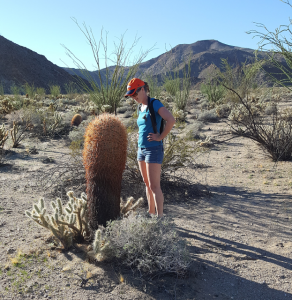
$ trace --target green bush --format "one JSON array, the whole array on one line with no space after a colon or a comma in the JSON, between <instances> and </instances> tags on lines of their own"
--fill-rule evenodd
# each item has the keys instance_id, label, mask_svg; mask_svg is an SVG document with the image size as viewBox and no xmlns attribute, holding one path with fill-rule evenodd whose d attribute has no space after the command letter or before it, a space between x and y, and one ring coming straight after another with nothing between
<instances>
[{"instance_id":1,"label":"green bush","mask_svg":"<svg viewBox=\"0 0 292 300\"><path fill-rule=\"evenodd\" d=\"M74 82L70 82L65 84L64 85L64 89L65 87L66 94L70 95L78 93L78 85Z\"/></svg>"},{"instance_id":2,"label":"green bush","mask_svg":"<svg viewBox=\"0 0 292 300\"><path fill-rule=\"evenodd\" d=\"M44 97L46 93L44 88L38 87L36 89L36 94L40 96L42 99Z\"/></svg>"},{"instance_id":3,"label":"green bush","mask_svg":"<svg viewBox=\"0 0 292 300\"><path fill-rule=\"evenodd\" d=\"M55 98L57 98L60 94L61 93L60 90L60 86L56 85L51 85L50 88L50 94Z\"/></svg>"},{"instance_id":4,"label":"green bush","mask_svg":"<svg viewBox=\"0 0 292 300\"><path fill-rule=\"evenodd\" d=\"M220 101L224 96L225 92L225 88L222 85L215 81L209 80L205 83L202 83L201 86L201 93L207 97L208 101L212 103L216 103Z\"/></svg>"},{"instance_id":5,"label":"green bush","mask_svg":"<svg viewBox=\"0 0 292 300\"><path fill-rule=\"evenodd\" d=\"M179 78L175 78L173 79L171 75L168 75L168 77L165 77L164 80L164 85L163 85L165 89L170 95L175 97L180 88L180 80Z\"/></svg>"},{"instance_id":6,"label":"green bush","mask_svg":"<svg viewBox=\"0 0 292 300\"><path fill-rule=\"evenodd\" d=\"M25 92L25 94L28 94L29 98L33 99L36 93L36 90L33 84L31 85L30 86L27 82L24 86Z\"/></svg>"}]
</instances>

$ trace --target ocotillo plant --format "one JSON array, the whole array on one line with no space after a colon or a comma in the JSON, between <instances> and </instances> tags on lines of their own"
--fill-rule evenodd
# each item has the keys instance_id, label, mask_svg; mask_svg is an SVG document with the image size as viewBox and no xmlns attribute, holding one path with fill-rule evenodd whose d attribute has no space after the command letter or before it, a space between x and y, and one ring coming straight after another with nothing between
<instances>
[{"instance_id":1,"label":"ocotillo plant","mask_svg":"<svg viewBox=\"0 0 292 300\"><path fill-rule=\"evenodd\" d=\"M85 133L83 156L83 162L85 167L86 173L87 188L86 189L88 205L88 211L89 225L92 231L96 230L99 224L106 226L107 221L116 219L120 214L120 199L122 175L125 166L127 154L127 132L125 127L117 116L109 114L103 114L94 119L88 126Z\"/></svg>"}]
</instances>

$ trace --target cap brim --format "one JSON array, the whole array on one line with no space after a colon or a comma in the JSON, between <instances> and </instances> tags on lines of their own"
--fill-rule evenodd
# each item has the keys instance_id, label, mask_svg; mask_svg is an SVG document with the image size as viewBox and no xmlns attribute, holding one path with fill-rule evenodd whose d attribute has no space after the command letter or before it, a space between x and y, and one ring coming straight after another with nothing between
<instances>
[{"instance_id":1,"label":"cap brim","mask_svg":"<svg viewBox=\"0 0 292 300\"><path fill-rule=\"evenodd\" d=\"M124 96L124 97L128 97L134 94L136 89L134 89L127 91L127 92Z\"/></svg>"}]
</instances>

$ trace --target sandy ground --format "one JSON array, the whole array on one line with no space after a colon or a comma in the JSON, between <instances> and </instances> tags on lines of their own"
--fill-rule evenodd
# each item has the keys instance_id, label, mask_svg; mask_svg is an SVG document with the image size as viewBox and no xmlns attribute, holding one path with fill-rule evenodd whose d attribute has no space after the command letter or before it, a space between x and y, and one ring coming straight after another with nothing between
<instances>
[{"instance_id":1,"label":"sandy ground","mask_svg":"<svg viewBox=\"0 0 292 300\"><path fill-rule=\"evenodd\" d=\"M280 162L276 164L266 156L259 146L248 140L236 138L224 143L215 144L208 152L198 157L196 162L207 167L196 170L196 179L208 187L211 194L186 201L180 196L165 202L165 214L173 219L181 236L188 240L192 259L192 263L188 277L183 279L170 276L161 276L150 281L141 278L128 270L119 269L110 263L89 263L80 245L64 253L55 248L50 242L50 233L32 222L24 214L24 210L30 210L34 201L44 195L44 191L36 185L36 177L55 165L61 162L63 153L69 153L63 140L33 141L24 141L24 146L8 153L6 164L0 168L0 299L199 299L250 299L261 300L292 299L292 204L291 197L292 175L291 162ZM204 128L205 133L219 140L218 135L225 126L224 121L217 123L208 123ZM26 148L33 145L37 146L38 154L27 154ZM11 259L19 259L19 266L13 266ZM89 281L82 287L80 276ZM53 199L46 195L44 202L48 203ZM54 162L49 163L45 158L53 158Z\"/></svg>"}]
</instances>

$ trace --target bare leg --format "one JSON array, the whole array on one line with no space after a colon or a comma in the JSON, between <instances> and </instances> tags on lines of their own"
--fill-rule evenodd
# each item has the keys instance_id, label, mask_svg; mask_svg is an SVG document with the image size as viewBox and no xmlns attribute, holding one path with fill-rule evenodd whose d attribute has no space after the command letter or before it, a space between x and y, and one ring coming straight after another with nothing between
<instances>
[{"instance_id":1,"label":"bare leg","mask_svg":"<svg viewBox=\"0 0 292 300\"><path fill-rule=\"evenodd\" d=\"M161 188L160 184L161 164L153 163L146 163L146 168L148 176L149 187L154 199L154 202L156 207L157 215L160 217L164 216L163 215L163 209L164 197Z\"/></svg>"},{"instance_id":2,"label":"bare leg","mask_svg":"<svg viewBox=\"0 0 292 300\"><path fill-rule=\"evenodd\" d=\"M138 161L139 166L142 177L146 187L146 195L147 197L149 210L148 210L150 214L155 214L155 204L153 194L150 188L149 183L148 176L147 172L146 165L145 161Z\"/></svg>"}]
</instances>

